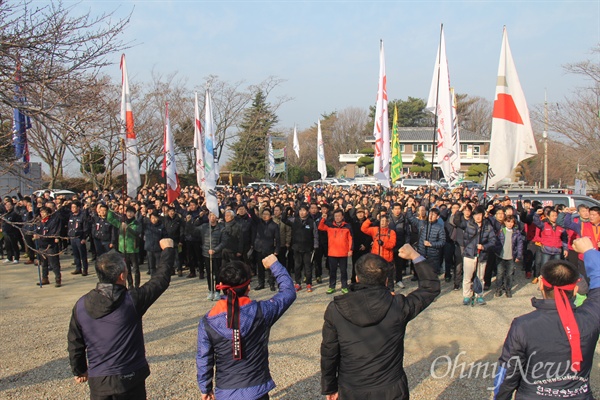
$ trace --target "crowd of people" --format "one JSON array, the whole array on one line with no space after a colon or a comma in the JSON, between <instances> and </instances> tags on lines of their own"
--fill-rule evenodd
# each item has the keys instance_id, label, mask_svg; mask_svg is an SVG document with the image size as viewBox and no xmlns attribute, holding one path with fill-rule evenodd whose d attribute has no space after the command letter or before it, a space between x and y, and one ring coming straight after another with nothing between
<instances>
[{"instance_id":1,"label":"crowd of people","mask_svg":"<svg viewBox=\"0 0 600 400\"><path fill-rule=\"evenodd\" d=\"M464 304L485 304L483 292L492 288L492 277L496 274L495 296L512 297L513 278L517 263L522 262L524 274L536 284L542 264L552 259L565 258L579 266L580 273L585 277L582 257L578 257L572 249L572 241L579 236L589 236L597 245L600 214L598 207L581 206L576 210L560 205L544 206L538 201L520 200L513 204L509 197L494 196L485 198L463 187L452 190L421 188L415 191L369 187L342 189L331 186L283 186L279 189L263 188L228 187L218 192L220 215L209 215L201 189L187 186L173 203L167 204L164 184L140 189L136 198L125 197L118 190L85 191L72 198L65 196L52 197L49 190L39 197L29 196L5 197L0 209L6 262L20 263L22 251L26 259L25 264L41 263L41 285L49 284L48 271L54 272L56 286L61 286L60 255L70 250L76 263L72 274L88 275L88 252L92 261L113 248L124 254L129 271L128 286L140 286L140 266L147 261L147 275L155 271L161 238L172 238L178 251L173 273L181 277L207 279L208 299L219 299L214 280L223 262L236 259L247 263L257 277L256 291L268 287L275 291L275 280L260 260L273 253L294 278L296 290L314 291L314 283L322 283L324 267L329 271L328 294L348 292L348 284L355 282L355 264L361 256L370 252L380 255L394 266L387 280L391 291L402 289L406 275L417 281L414 265L398 256L398 249L408 242L433 263L436 270L456 290L462 290ZM473 291L473 277L482 283L483 290Z\"/></svg>"},{"instance_id":2,"label":"crowd of people","mask_svg":"<svg viewBox=\"0 0 600 400\"><path fill-rule=\"evenodd\" d=\"M209 211L199 187L184 187L178 199L167 205L165 185L141 188L134 199L114 190L85 191L70 198L46 192L41 196L5 197L0 211L6 262L19 263L24 252L27 264L39 264L40 285L49 285L49 271L53 270L56 287L62 286L60 256L70 250L76 267L70 274L88 276L88 252L99 280L100 293L116 286L130 289L128 313L141 309L138 332L141 336L141 316L168 286L172 276L206 280L207 299L218 302L200 323L198 343L198 380L205 399L214 398L213 371L215 356L227 371L217 372L217 381L242 380L221 388L221 398L238 398L245 384L259 389L260 396L243 398L266 399L273 386L267 367L258 375L245 376L249 366L225 360L224 349L233 349L233 360L242 360L248 351L265 363L259 339L268 338L268 330L292 303L299 291L313 292L329 270L326 294L339 293L326 312L322 349L322 391L329 398L361 398L353 384L353 368L358 376L368 372L354 360L345 363L343 342L365 339L371 346L386 329L404 325L430 304L440 292L439 276L456 291L462 290L462 305L485 305L484 292L491 289L495 274L494 296L512 298L514 275L519 272L550 294L553 287L566 290L582 304L590 287L598 287L597 276L588 277L589 264L574 244L579 237L590 241L586 249L598 250L600 239L600 207L543 206L541 202L519 199L514 205L508 196L486 196L463 187L448 190L423 187L412 191L379 187L283 186L277 189L269 188L224 187L218 191L219 215ZM96 309L84 300L75 306L70 332L73 347L72 366L78 381L88 381L80 345L86 330L77 315L86 314L85 324L94 327L116 300ZM404 372L365 376L374 386L401 399L409 395ZM247 301L248 286L255 275L255 290L279 291L268 303ZM401 366L403 345L386 347L382 336L382 346L391 364ZM566 264L573 266L567 281L560 279L561 267L550 270L545 266ZM419 289L404 297L404 278L419 282ZM150 373L138 353L136 367L141 380ZM121 392L144 393L146 388L129 386L125 389L112 382ZM150 280L141 286L141 267L145 263ZM348 339L338 328L349 324L355 326ZM242 350L242 336L254 344ZM370 313L362 315L361 307L370 302ZM598 334L598 321L586 327ZM104 367L88 371L101 376ZM398 315L387 315L390 307L398 310ZM400 380L389 392L384 386ZM97 328L87 332L97 339ZM375 333L369 326L383 328ZM239 368L241 376L231 378ZM515 267L522 262L522 272Z\"/></svg>"}]
</instances>

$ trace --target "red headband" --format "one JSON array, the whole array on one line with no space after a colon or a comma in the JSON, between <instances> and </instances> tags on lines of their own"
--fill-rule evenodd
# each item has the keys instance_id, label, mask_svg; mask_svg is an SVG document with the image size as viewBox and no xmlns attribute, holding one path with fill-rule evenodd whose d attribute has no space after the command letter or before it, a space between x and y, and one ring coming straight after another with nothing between
<instances>
[{"instance_id":1,"label":"red headband","mask_svg":"<svg viewBox=\"0 0 600 400\"><path fill-rule=\"evenodd\" d=\"M227 295L227 328L232 329L232 336L233 358L236 360L242 360L242 344L241 339L240 324L239 320L240 316L239 305L239 300L236 291L237 289L241 289L248 286L251 282L250 279L239 285L233 286L221 284L215 286L217 290L223 290Z\"/></svg>"},{"instance_id":2,"label":"red headband","mask_svg":"<svg viewBox=\"0 0 600 400\"><path fill-rule=\"evenodd\" d=\"M579 281L579 278L575 283L561 286L554 286L550 284L542 276L540 279L546 288L553 288L554 292L554 297L558 313L569 342L571 349L571 369L575 371L579 372L581 367L582 355L580 341L580 332L568 298L565 293L565 291L573 291Z\"/></svg>"}]
</instances>

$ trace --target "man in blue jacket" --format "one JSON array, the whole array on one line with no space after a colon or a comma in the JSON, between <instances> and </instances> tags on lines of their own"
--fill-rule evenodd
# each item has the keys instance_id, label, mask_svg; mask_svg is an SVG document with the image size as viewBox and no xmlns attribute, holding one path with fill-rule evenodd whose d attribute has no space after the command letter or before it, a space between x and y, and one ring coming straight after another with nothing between
<instances>
[{"instance_id":1,"label":"man in blue jacket","mask_svg":"<svg viewBox=\"0 0 600 400\"><path fill-rule=\"evenodd\" d=\"M145 379L151 374L145 355L145 350L142 326L142 317L149 308L169 286L175 254L172 239L162 239L159 244L163 250L156 273L142 287L126 289L128 271L122 254L112 251L99 257L96 265L99 282L94 290L80 298L74 307L68 333L68 347L71 369L78 383L89 382L91 400L146 400Z\"/></svg>"},{"instance_id":2,"label":"man in blue jacket","mask_svg":"<svg viewBox=\"0 0 600 400\"><path fill-rule=\"evenodd\" d=\"M584 254L584 261L590 282L587 300L581 306L576 308L572 300L577 292L577 283L581 277L577 268L566 260L553 260L543 265L539 284L543 299L532 298L532 305L537 309L514 320L508 333L499 361L499 369L495 377L494 392L496 400L512 399L516 390L516 399L546 399L551 398L564 399L593 400L590 379L595 349L600 333L600 252L595 250L590 239L585 237L574 241L573 248L578 252Z\"/></svg>"},{"instance_id":3,"label":"man in blue jacket","mask_svg":"<svg viewBox=\"0 0 600 400\"><path fill-rule=\"evenodd\" d=\"M264 268L272 271L279 286L279 292L267 301L252 301L248 296L251 274L250 266L240 261L233 261L221 268L218 289L223 290L224 296L200 321L198 329L197 378L203 400L239 400L265 400L269 398L268 393L276 386L269 372L268 351L268 340L271 328L295 300L296 294L292 280L284 266L278 262L277 257L273 253L262 260ZM212 388L215 365L216 363L216 387Z\"/></svg>"}]
</instances>

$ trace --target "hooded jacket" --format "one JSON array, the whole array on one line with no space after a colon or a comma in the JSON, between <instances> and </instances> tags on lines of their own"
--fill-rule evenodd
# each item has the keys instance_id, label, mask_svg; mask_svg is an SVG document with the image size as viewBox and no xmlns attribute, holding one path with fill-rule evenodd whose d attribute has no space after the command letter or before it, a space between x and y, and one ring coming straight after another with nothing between
<instances>
[{"instance_id":1,"label":"hooded jacket","mask_svg":"<svg viewBox=\"0 0 600 400\"><path fill-rule=\"evenodd\" d=\"M95 394L116 394L128 391L151 374L146 358L142 326L142 317L149 308L169 286L171 277L170 271L174 261L175 249L169 248L163 251L156 272L149 281L137 289L133 288L128 291L124 285L105 283L98 283L96 288L79 299L73 309L68 334L68 348L70 365L74 375L79 376L88 371L90 390Z\"/></svg>"},{"instance_id":2,"label":"hooded jacket","mask_svg":"<svg viewBox=\"0 0 600 400\"><path fill-rule=\"evenodd\" d=\"M386 286L357 284L351 285L349 294L336 296L326 309L322 334L323 338L321 346L321 384L322 394L340 393L340 398L347 400L371 398L376 399L409 399L407 378L403 366L405 329L408 322L414 318L430 304L440 292L440 282L430 262L420 257L415 262L420 287L406 296L399 294L393 296Z\"/></svg>"}]
</instances>

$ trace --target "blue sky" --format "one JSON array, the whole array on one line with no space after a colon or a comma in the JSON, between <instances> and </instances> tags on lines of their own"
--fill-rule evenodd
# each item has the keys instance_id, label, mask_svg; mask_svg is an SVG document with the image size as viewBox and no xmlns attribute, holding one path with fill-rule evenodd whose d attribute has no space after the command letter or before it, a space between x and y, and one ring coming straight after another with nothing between
<instances>
[{"instance_id":1,"label":"blue sky","mask_svg":"<svg viewBox=\"0 0 600 400\"><path fill-rule=\"evenodd\" d=\"M274 94L295 98L279 110L280 128L290 128L296 122L300 130L311 126L320 114L353 106L365 108L374 103L377 89L379 39L384 39L389 98L427 97L438 44L440 23L444 23L451 82L458 92L493 99L500 51L503 24L507 26L509 40L522 85L530 107L543 101L545 87L550 102L559 101L572 90L585 84L583 78L565 75L562 65L592 57L590 49L600 42L600 1L512 1L492 2L470 1L349 1L174 1L84 1L75 7L97 13L113 9L119 17L133 11L131 22L123 37L125 41L134 41L138 45L127 51L129 79L148 80L152 68L165 73L176 71L189 82L190 92L211 73L231 82L243 79L254 84L271 75L287 80ZM114 65L111 76L119 77L118 63Z\"/></svg>"},{"instance_id":2,"label":"blue sky","mask_svg":"<svg viewBox=\"0 0 600 400\"><path fill-rule=\"evenodd\" d=\"M313 125L321 114L350 107L367 108L375 103L379 66L379 40L384 39L389 99L427 98L438 45L440 24L444 24L451 83L458 92L493 100L501 45L503 25L507 26L510 45L522 86L530 107L543 102L546 88L549 102L559 102L579 87L589 85L583 78L565 74L562 65L594 57L600 64L600 55L592 56L591 49L600 43L600 1L316 1L205 1L183 0L161 1L63 0L66 6L74 6L74 13L90 11L92 15L114 11L115 17L123 18L133 11L130 24L122 36L123 41L136 43L126 54L130 81L149 81L152 69L164 74L178 71L180 77L187 78L190 94L211 74L231 83L243 80L253 85L272 75L286 80L272 95L294 98L279 109L279 129L289 133L295 123L300 131ZM115 64L104 72L120 81L119 54L115 54ZM77 174L79 168L67 157L67 170ZM48 0L34 0L35 4L46 5Z\"/></svg>"}]
</instances>

